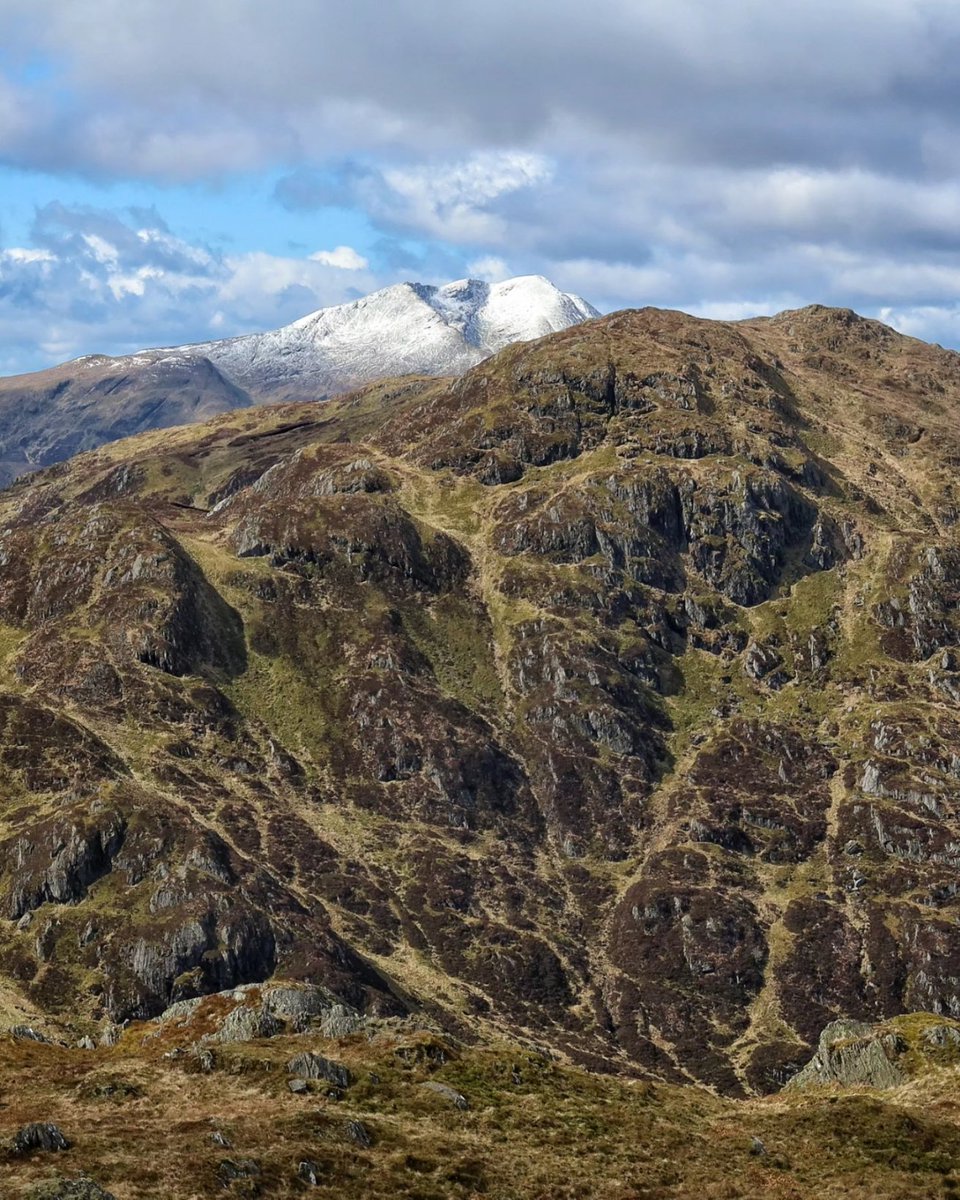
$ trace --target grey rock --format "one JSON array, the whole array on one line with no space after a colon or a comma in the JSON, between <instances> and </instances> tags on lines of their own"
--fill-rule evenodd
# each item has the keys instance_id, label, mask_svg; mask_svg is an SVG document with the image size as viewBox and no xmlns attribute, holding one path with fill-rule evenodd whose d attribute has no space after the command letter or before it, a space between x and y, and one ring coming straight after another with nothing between
<instances>
[{"instance_id":1,"label":"grey rock","mask_svg":"<svg viewBox=\"0 0 960 1200\"><path fill-rule=\"evenodd\" d=\"M788 681L788 677L782 669L783 660L780 654L771 646L751 643L746 652L744 660L744 670L749 677L758 682L763 681L776 690Z\"/></svg>"},{"instance_id":2,"label":"grey rock","mask_svg":"<svg viewBox=\"0 0 960 1200\"><path fill-rule=\"evenodd\" d=\"M10 1149L15 1156L27 1155L35 1151L58 1152L69 1150L71 1144L59 1127L51 1123L31 1123L21 1128L11 1140Z\"/></svg>"},{"instance_id":3,"label":"grey rock","mask_svg":"<svg viewBox=\"0 0 960 1200\"><path fill-rule=\"evenodd\" d=\"M209 1041L221 1043L239 1043L275 1036L283 1030L282 1022L262 1007L257 1008L241 1006L235 1009L226 1017L218 1031L210 1036Z\"/></svg>"},{"instance_id":4,"label":"grey rock","mask_svg":"<svg viewBox=\"0 0 960 1200\"><path fill-rule=\"evenodd\" d=\"M858 1021L841 1019L831 1023L822 1031L816 1053L809 1063L786 1083L784 1090L796 1090L824 1084L863 1085L878 1088L894 1087L906 1079L906 1074L898 1061L907 1048L906 1043L896 1034L878 1035L871 1026Z\"/></svg>"},{"instance_id":5,"label":"grey rock","mask_svg":"<svg viewBox=\"0 0 960 1200\"><path fill-rule=\"evenodd\" d=\"M361 1122L356 1120L346 1121L344 1128L344 1132L348 1140L365 1149L370 1148L373 1144L373 1140L370 1130Z\"/></svg>"},{"instance_id":6,"label":"grey rock","mask_svg":"<svg viewBox=\"0 0 960 1200\"><path fill-rule=\"evenodd\" d=\"M267 1011L276 1016L294 1024L320 1016L332 1008L335 1002L331 993L326 988L310 985L296 986L277 986L263 989L263 1004Z\"/></svg>"},{"instance_id":7,"label":"grey rock","mask_svg":"<svg viewBox=\"0 0 960 1200\"><path fill-rule=\"evenodd\" d=\"M9 1034L15 1041L31 1041L41 1043L49 1043L49 1039L41 1032L27 1025L21 1024L10 1027Z\"/></svg>"},{"instance_id":8,"label":"grey rock","mask_svg":"<svg viewBox=\"0 0 960 1200\"><path fill-rule=\"evenodd\" d=\"M201 996L177 1002L165 1009L158 1019L161 1022L190 1019L204 1000Z\"/></svg>"},{"instance_id":9,"label":"grey rock","mask_svg":"<svg viewBox=\"0 0 960 1200\"><path fill-rule=\"evenodd\" d=\"M298 1178L311 1186L319 1186L321 1173L318 1164L309 1160L304 1160L299 1163L298 1168Z\"/></svg>"},{"instance_id":10,"label":"grey rock","mask_svg":"<svg viewBox=\"0 0 960 1200\"><path fill-rule=\"evenodd\" d=\"M333 1039L348 1036L360 1029L363 1024L363 1019L357 1011L343 1004L335 1004L323 1014L320 1020L320 1031L325 1037Z\"/></svg>"},{"instance_id":11,"label":"grey rock","mask_svg":"<svg viewBox=\"0 0 960 1200\"><path fill-rule=\"evenodd\" d=\"M206 1048L196 1047L196 1053L199 1069L204 1073L212 1073L216 1068L216 1059L212 1051Z\"/></svg>"},{"instance_id":12,"label":"grey rock","mask_svg":"<svg viewBox=\"0 0 960 1200\"><path fill-rule=\"evenodd\" d=\"M309 1088L308 1082L302 1078L293 1078L288 1081L288 1087L291 1092L295 1094L302 1094L308 1092Z\"/></svg>"},{"instance_id":13,"label":"grey rock","mask_svg":"<svg viewBox=\"0 0 960 1200\"><path fill-rule=\"evenodd\" d=\"M85 1036L78 1040L77 1047L80 1049L91 1051L96 1050L96 1045L90 1036Z\"/></svg>"},{"instance_id":14,"label":"grey rock","mask_svg":"<svg viewBox=\"0 0 960 1200\"><path fill-rule=\"evenodd\" d=\"M46 1181L36 1184L25 1193L23 1200L116 1200L113 1194L106 1191L91 1179L82 1176L72 1180L64 1178Z\"/></svg>"},{"instance_id":15,"label":"grey rock","mask_svg":"<svg viewBox=\"0 0 960 1200\"><path fill-rule=\"evenodd\" d=\"M218 1166L217 1173L222 1183L226 1186L237 1180L258 1177L261 1173L261 1167L257 1161L248 1159L240 1160L223 1159Z\"/></svg>"},{"instance_id":16,"label":"grey rock","mask_svg":"<svg viewBox=\"0 0 960 1200\"><path fill-rule=\"evenodd\" d=\"M465 1112L469 1107L469 1103L466 1097L455 1089L445 1084L435 1081L428 1081L421 1084L422 1087L431 1091L452 1103L458 1109Z\"/></svg>"},{"instance_id":17,"label":"grey rock","mask_svg":"<svg viewBox=\"0 0 960 1200\"><path fill-rule=\"evenodd\" d=\"M932 1047L940 1049L945 1048L951 1048L960 1046L960 1029L954 1026L942 1024L928 1027L923 1034L923 1040Z\"/></svg>"},{"instance_id":18,"label":"grey rock","mask_svg":"<svg viewBox=\"0 0 960 1200\"><path fill-rule=\"evenodd\" d=\"M347 1068L338 1063L311 1052L305 1052L296 1056L288 1062L287 1069L290 1074L306 1079L316 1079L325 1081L341 1088L350 1087L351 1075Z\"/></svg>"},{"instance_id":19,"label":"grey rock","mask_svg":"<svg viewBox=\"0 0 960 1200\"><path fill-rule=\"evenodd\" d=\"M219 1027L207 1040L223 1042L241 1042L273 1036L286 1031L302 1032L317 1026L326 1037L338 1037L354 1032L363 1021L354 1009L337 1002L329 990L321 986L304 984L246 984L214 995L218 998L233 1001L236 1006L220 1023ZM178 1002L168 1007L158 1019L162 1022L187 1023L195 1016L207 997L197 997Z\"/></svg>"}]
</instances>

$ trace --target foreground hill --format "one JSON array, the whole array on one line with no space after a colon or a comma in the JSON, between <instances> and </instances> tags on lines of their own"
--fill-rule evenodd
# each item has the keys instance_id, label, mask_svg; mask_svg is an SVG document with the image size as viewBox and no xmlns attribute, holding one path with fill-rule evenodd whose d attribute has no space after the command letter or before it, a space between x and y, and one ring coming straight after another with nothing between
<instances>
[{"instance_id":1,"label":"foreground hill","mask_svg":"<svg viewBox=\"0 0 960 1200\"><path fill-rule=\"evenodd\" d=\"M596 1075L553 1061L534 1047L503 1044L469 1048L432 1032L386 1022L335 1040L312 1031L243 1043L187 1042L199 1033L175 1022L132 1026L116 1047L72 1050L22 1039L2 1042L0 1086L8 1100L0 1117L0 1177L11 1200L190 1200L199 1197L324 1197L355 1200L679 1200L946 1200L960 1193L957 1050L931 1046L930 1034L960 1036L956 1023L911 1017L888 1023L877 1036L902 1045L912 1076L892 1088L822 1088L745 1102L719 1098L704 1090ZM45 1134L51 1150L26 1149Z\"/></svg>"},{"instance_id":2,"label":"foreground hill","mask_svg":"<svg viewBox=\"0 0 960 1200\"><path fill-rule=\"evenodd\" d=\"M873 1021L911 1010L956 1013L960 957L957 889L960 663L959 358L846 312L815 308L732 326L654 310L621 313L503 352L457 379L383 383L329 404L239 410L202 425L122 441L21 482L0 498L0 764L4 785L0 848L0 952L9 1018L79 1035L158 1015L171 1003L269 978L309 981L356 1019L426 1018L463 1039L524 1038L582 1065L675 1083L704 1082L727 1094L775 1091L810 1058L822 1027L839 1017Z\"/></svg>"},{"instance_id":3,"label":"foreground hill","mask_svg":"<svg viewBox=\"0 0 960 1200\"><path fill-rule=\"evenodd\" d=\"M202 420L249 404L285 400L322 400L360 384L407 373L443 376L460 374L510 343L534 339L596 316L596 310L580 298L561 292L543 277L526 276L491 285L478 280L462 280L441 287L405 282L348 304L322 309L276 331L195 345L146 351L124 357L90 356L41 372L0 379L0 485L31 471L128 435Z\"/></svg>"}]
</instances>

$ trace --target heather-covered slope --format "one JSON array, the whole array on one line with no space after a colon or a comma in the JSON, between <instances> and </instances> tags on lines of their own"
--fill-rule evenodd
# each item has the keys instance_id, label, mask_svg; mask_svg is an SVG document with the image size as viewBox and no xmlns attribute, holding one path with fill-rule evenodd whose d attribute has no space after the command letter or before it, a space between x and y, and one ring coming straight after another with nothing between
<instances>
[{"instance_id":1,"label":"heather-covered slope","mask_svg":"<svg viewBox=\"0 0 960 1200\"><path fill-rule=\"evenodd\" d=\"M330 404L237 411L205 425L121 442L20 483L1 499L0 596L4 657L0 704L2 953L14 1009L93 1032L108 1021L152 1017L174 1001L270 977L313 981L357 1011L383 1015L422 1012L466 1038L525 1035L588 1066L710 1084L727 1093L775 1090L811 1056L822 1027L839 1016L873 1021L914 1009L956 1013L960 964L956 879L960 649L959 358L847 313L816 308L735 326L650 310L618 314L500 354L456 380L386 383Z\"/></svg>"}]
</instances>

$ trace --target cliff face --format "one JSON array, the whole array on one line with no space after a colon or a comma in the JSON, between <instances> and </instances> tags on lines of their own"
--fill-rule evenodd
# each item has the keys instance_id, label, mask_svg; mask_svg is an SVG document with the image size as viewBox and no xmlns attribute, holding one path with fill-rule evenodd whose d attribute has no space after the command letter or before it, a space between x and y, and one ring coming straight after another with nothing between
<instances>
[{"instance_id":1,"label":"cliff face","mask_svg":"<svg viewBox=\"0 0 960 1200\"><path fill-rule=\"evenodd\" d=\"M840 1017L874 1021L913 1009L960 1014L960 930L957 895L960 710L960 358L844 312L815 308L734 326L651 310L621 313L497 355L456 381L410 380L376 385L334 403L236 411L202 426L145 435L48 470L0 496L0 758L3 786L0 856L0 961L23 997L62 1020L152 1017L173 1001L271 977L318 982L351 1005L384 1015L422 1008L460 1034L521 1033L592 1066L708 1082L729 1093L775 1090L810 1057L822 1027Z\"/></svg>"}]
</instances>

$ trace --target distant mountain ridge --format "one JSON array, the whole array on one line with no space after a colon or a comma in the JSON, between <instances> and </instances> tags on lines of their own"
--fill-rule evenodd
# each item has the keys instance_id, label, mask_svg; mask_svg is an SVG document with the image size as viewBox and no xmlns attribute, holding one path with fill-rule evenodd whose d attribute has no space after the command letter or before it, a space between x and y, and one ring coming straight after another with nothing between
<instances>
[{"instance_id":1,"label":"distant mountain ridge","mask_svg":"<svg viewBox=\"0 0 960 1200\"><path fill-rule=\"evenodd\" d=\"M493 285L469 278L438 287L419 283L400 283L344 305L320 309L278 330L197 344L148 350L121 357L89 355L44 371L0 379L0 487L20 475L125 436L207 419L225 411L273 401L323 399L382 378L407 374L435 376L458 375L510 343L535 339L597 316L598 311L580 297L565 293L541 276L522 276Z\"/></svg>"},{"instance_id":2,"label":"distant mountain ridge","mask_svg":"<svg viewBox=\"0 0 960 1200\"><path fill-rule=\"evenodd\" d=\"M321 309L275 331L176 348L172 352L202 355L215 364L232 382L249 390L258 400L320 399L384 377L406 374L439 376L460 374L511 343L536 339L599 315L598 311L578 296L562 292L542 276L521 276L495 284L467 278L440 287L403 282L347 304Z\"/></svg>"}]
</instances>

